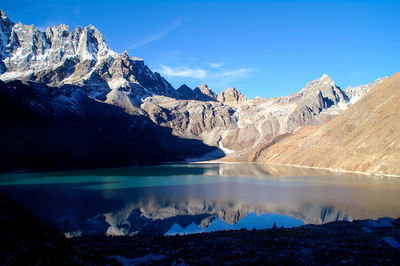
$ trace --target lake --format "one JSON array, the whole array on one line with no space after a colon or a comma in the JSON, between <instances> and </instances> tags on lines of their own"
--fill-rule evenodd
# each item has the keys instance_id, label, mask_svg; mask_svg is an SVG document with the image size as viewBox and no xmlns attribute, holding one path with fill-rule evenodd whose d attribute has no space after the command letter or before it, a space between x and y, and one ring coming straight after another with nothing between
<instances>
[{"instance_id":1,"label":"lake","mask_svg":"<svg viewBox=\"0 0 400 266\"><path fill-rule=\"evenodd\" d=\"M373 219L384 217L400 217L400 178L342 174L318 170L253 163L192 163L122 168L58 172L5 174L0 176L0 192L9 196L49 223L68 235L133 235L138 233L145 234L184 234L246 228L253 229L271 228L275 224L279 227L293 227L305 224L320 224L338 220Z\"/></svg>"}]
</instances>

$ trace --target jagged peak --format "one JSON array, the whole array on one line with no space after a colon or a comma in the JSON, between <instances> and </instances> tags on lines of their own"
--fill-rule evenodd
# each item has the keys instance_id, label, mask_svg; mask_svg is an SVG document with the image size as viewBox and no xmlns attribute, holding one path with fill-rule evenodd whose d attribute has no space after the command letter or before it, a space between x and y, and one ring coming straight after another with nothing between
<instances>
[{"instance_id":1,"label":"jagged peak","mask_svg":"<svg viewBox=\"0 0 400 266\"><path fill-rule=\"evenodd\" d=\"M332 79L328 74L324 73L321 77L320 79Z\"/></svg>"},{"instance_id":2,"label":"jagged peak","mask_svg":"<svg viewBox=\"0 0 400 266\"><path fill-rule=\"evenodd\" d=\"M134 56L136 57L132 57L130 58L134 61L144 61L144 59L140 57L138 57Z\"/></svg>"},{"instance_id":3,"label":"jagged peak","mask_svg":"<svg viewBox=\"0 0 400 266\"><path fill-rule=\"evenodd\" d=\"M8 18L7 14L1 9L0 10L0 15L2 19L7 18Z\"/></svg>"},{"instance_id":4,"label":"jagged peak","mask_svg":"<svg viewBox=\"0 0 400 266\"><path fill-rule=\"evenodd\" d=\"M225 89L225 90L218 94L217 99L219 102L231 104L238 104L247 100L247 97L234 87L232 87Z\"/></svg>"},{"instance_id":5,"label":"jagged peak","mask_svg":"<svg viewBox=\"0 0 400 266\"><path fill-rule=\"evenodd\" d=\"M188 89L192 90L190 87L185 84L183 84L177 89L180 90L184 89Z\"/></svg>"},{"instance_id":6,"label":"jagged peak","mask_svg":"<svg viewBox=\"0 0 400 266\"><path fill-rule=\"evenodd\" d=\"M91 24L87 25L85 28L91 29L97 31L99 31L96 27Z\"/></svg>"},{"instance_id":7,"label":"jagged peak","mask_svg":"<svg viewBox=\"0 0 400 266\"><path fill-rule=\"evenodd\" d=\"M229 87L231 88L228 88L221 92L221 93L232 92L236 92L242 94L241 92L234 87Z\"/></svg>"},{"instance_id":8,"label":"jagged peak","mask_svg":"<svg viewBox=\"0 0 400 266\"><path fill-rule=\"evenodd\" d=\"M21 28L25 30L38 31L39 31L35 25L33 24L28 25L24 24L23 24L20 22L17 23L13 25L15 26L13 27L17 28Z\"/></svg>"},{"instance_id":9,"label":"jagged peak","mask_svg":"<svg viewBox=\"0 0 400 266\"><path fill-rule=\"evenodd\" d=\"M331 86L336 86L336 84L332 77L327 74L324 73L319 79L319 81L323 83L333 85Z\"/></svg>"},{"instance_id":10,"label":"jagged peak","mask_svg":"<svg viewBox=\"0 0 400 266\"><path fill-rule=\"evenodd\" d=\"M301 90L301 92L312 91L318 90L321 89L321 86L325 86L327 85L332 87L336 87L336 84L334 80L327 74L323 74L321 77L311 81Z\"/></svg>"},{"instance_id":11,"label":"jagged peak","mask_svg":"<svg viewBox=\"0 0 400 266\"><path fill-rule=\"evenodd\" d=\"M70 26L65 24L61 24L57 26L51 26L46 29L46 31L49 29L54 32L56 32L65 31L70 32ZM78 27L74 30L83 30L82 28Z\"/></svg>"},{"instance_id":12,"label":"jagged peak","mask_svg":"<svg viewBox=\"0 0 400 266\"><path fill-rule=\"evenodd\" d=\"M388 76L384 76L384 77L377 78L377 79L369 83L363 84L358 85L354 86L351 85L346 88L346 91L349 90L356 88L363 87L373 86L378 84L386 80L387 78L388 80Z\"/></svg>"},{"instance_id":13,"label":"jagged peak","mask_svg":"<svg viewBox=\"0 0 400 266\"><path fill-rule=\"evenodd\" d=\"M214 91L208 87L208 85L204 83L200 86L194 89L196 90L194 91L198 90L205 95L206 95L212 98L216 98L216 95Z\"/></svg>"},{"instance_id":14,"label":"jagged peak","mask_svg":"<svg viewBox=\"0 0 400 266\"><path fill-rule=\"evenodd\" d=\"M205 83L204 83L197 88L201 89L209 89L208 85Z\"/></svg>"},{"instance_id":15,"label":"jagged peak","mask_svg":"<svg viewBox=\"0 0 400 266\"><path fill-rule=\"evenodd\" d=\"M103 83L111 81L113 88L132 82L130 94L142 97L145 93L176 96L176 92L172 86L157 73L152 72L144 63L142 58L130 57L127 51L121 54L111 50L99 29L92 25L81 27L72 28L68 25L64 24L47 27L42 34L30 29L35 25L27 26L20 22L17 26L6 23L2 20L9 18L1 10L0 29L3 34L4 43L15 42L5 53L6 47L0 43L0 55L4 58L10 58L0 69L2 79L32 78L36 81L43 81L52 84L84 84L88 86L88 96L107 93L107 86L97 88L97 82ZM64 72L60 76L52 77L48 81L45 77L47 71L51 71L54 65L69 70ZM132 68L126 69L117 61L126 60L131 64L135 64ZM98 77L97 72L101 67L101 73L107 73ZM70 65L76 66L81 63L81 67L75 68ZM89 83L94 79L95 86ZM32 71L40 75L31 75ZM126 80L117 79L121 77ZM130 73L122 73L127 71Z\"/></svg>"},{"instance_id":16,"label":"jagged peak","mask_svg":"<svg viewBox=\"0 0 400 266\"><path fill-rule=\"evenodd\" d=\"M1 9L0 10L0 17L2 21L4 21L11 22L11 21L6 13Z\"/></svg>"},{"instance_id":17,"label":"jagged peak","mask_svg":"<svg viewBox=\"0 0 400 266\"><path fill-rule=\"evenodd\" d=\"M129 54L128 51L125 50L125 51L121 53L119 57L124 58L129 58Z\"/></svg>"}]
</instances>

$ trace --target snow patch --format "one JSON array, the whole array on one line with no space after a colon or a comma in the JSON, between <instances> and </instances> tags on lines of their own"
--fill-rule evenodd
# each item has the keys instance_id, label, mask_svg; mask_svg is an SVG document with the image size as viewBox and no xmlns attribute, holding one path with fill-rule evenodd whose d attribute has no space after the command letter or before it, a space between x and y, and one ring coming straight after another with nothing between
<instances>
[{"instance_id":1,"label":"snow patch","mask_svg":"<svg viewBox=\"0 0 400 266\"><path fill-rule=\"evenodd\" d=\"M112 89L116 89L124 87L129 87L129 83L126 79L119 77L118 78L114 78L108 82L109 87Z\"/></svg>"}]
</instances>

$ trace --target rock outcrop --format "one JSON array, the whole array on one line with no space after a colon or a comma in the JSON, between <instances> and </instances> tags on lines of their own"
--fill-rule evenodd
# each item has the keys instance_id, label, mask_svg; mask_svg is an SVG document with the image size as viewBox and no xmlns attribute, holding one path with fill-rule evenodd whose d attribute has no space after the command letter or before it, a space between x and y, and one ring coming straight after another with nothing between
<instances>
[{"instance_id":1,"label":"rock outcrop","mask_svg":"<svg viewBox=\"0 0 400 266\"><path fill-rule=\"evenodd\" d=\"M247 97L240 92L235 88L229 88L225 90L217 95L217 100L222 103L229 105L237 105L246 101L247 101Z\"/></svg>"}]
</instances>

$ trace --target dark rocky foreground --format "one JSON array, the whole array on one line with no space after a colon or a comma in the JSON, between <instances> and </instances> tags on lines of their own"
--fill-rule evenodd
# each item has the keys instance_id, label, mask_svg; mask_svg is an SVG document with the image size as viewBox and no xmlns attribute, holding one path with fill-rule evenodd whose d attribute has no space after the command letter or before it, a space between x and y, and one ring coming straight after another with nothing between
<instances>
[{"instance_id":1,"label":"dark rocky foreground","mask_svg":"<svg viewBox=\"0 0 400 266\"><path fill-rule=\"evenodd\" d=\"M252 264L256 265L263 264L299 264L308 265L313 264L400 265L400 247L394 247L400 238L399 220L386 219L349 222L336 222L323 225L308 225L297 228L285 229L226 231L211 233L180 236L153 236L147 235L124 237L83 237L67 239L55 229L49 226L25 209L4 196L0 196L0 265L133 265L189 265Z\"/></svg>"}]
</instances>

